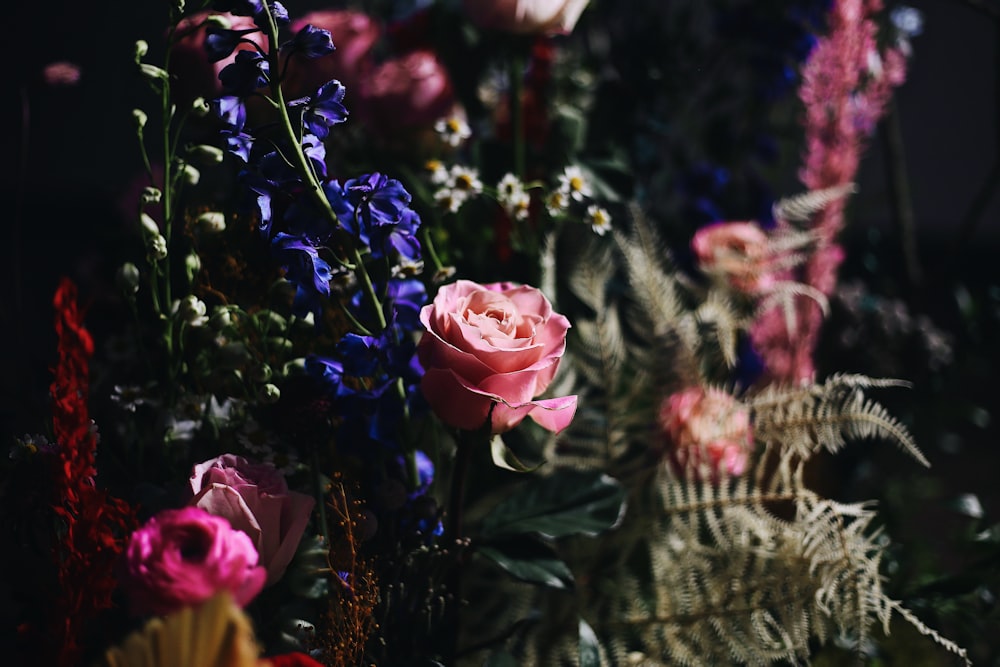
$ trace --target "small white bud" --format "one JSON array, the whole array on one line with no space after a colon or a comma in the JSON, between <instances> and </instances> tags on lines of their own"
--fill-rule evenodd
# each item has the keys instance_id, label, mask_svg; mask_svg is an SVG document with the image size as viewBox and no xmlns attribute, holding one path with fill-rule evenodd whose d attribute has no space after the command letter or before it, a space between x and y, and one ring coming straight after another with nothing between
<instances>
[{"instance_id":1,"label":"small white bud","mask_svg":"<svg viewBox=\"0 0 1000 667\"><path fill-rule=\"evenodd\" d=\"M226 221L223 213L215 211L210 211L202 213L196 220L196 223L200 231L207 233L218 233L226 230Z\"/></svg>"},{"instance_id":2,"label":"small white bud","mask_svg":"<svg viewBox=\"0 0 1000 667\"><path fill-rule=\"evenodd\" d=\"M137 64L148 52L148 43L144 40L137 40L135 44L134 55Z\"/></svg>"},{"instance_id":3,"label":"small white bud","mask_svg":"<svg viewBox=\"0 0 1000 667\"><path fill-rule=\"evenodd\" d=\"M147 122L148 118L146 113L140 109L135 108L137 109L133 109L132 114L134 121L138 129L143 129Z\"/></svg>"},{"instance_id":4,"label":"small white bud","mask_svg":"<svg viewBox=\"0 0 1000 667\"><path fill-rule=\"evenodd\" d=\"M200 171L193 166L187 163L181 163L180 168L180 175L186 185L193 186L197 185L200 179Z\"/></svg>"},{"instance_id":5,"label":"small white bud","mask_svg":"<svg viewBox=\"0 0 1000 667\"><path fill-rule=\"evenodd\" d=\"M142 204L155 204L161 202L162 192L157 188L148 186L144 188L140 198Z\"/></svg>"},{"instance_id":6,"label":"small white bud","mask_svg":"<svg viewBox=\"0 0 1000 667\"><path fill-rule=\"evenodd\" d=\"M116 271L116 281L120 289L127 294L134 294L139 290L140 273L136 265L130 262L126 262Z\"/></svg>"},{"instance_id":7,"label":"small white bud","mask_svg":"<svg viewBox=\"0 0 1000 667\"><path fill-rule=\"evenodd\" d=\"M263 403L270 404L276 403L280 398L280 390L276 385L269 383L263 386L261 390L261 399Z\"/></svg>"},{"instance_id":8,"label":"small white bud","mask_svg":"<svg viewBox=\"0 0 1000 667\"><path fill-rule=\"evenodd\" d=\"M192 158L207 164L220 163L223 161L224 153L220 148L209 145L201 144L190 147L187 151Z\"/></svg>"},{"instance_id":9,"label":"small white bud","mask_svg":"<svg viewBox=\"0 0 1000 667\"><path fill-rule=\"evenodd\" d=\"M189 283L193 281L195 277L201 269L201 261L199 255L190 252L185 258L185 269Z\"/></svg>"},{"instance_id":10,"label":"small white bud","mask_svg":"<svg viewBox=\"0 0 1000 667\"><path fill-rule=\"evenodd\" d=\"M228 30L232 28L231 21L226 16L219 14L213 14L206 19L205 22L206 27L210 27L214 26L224 30Z\"/></svg>"},{"instance_id":11,"label":"small white bud","mask_svg":"<svg viewBox=\"0 0 1000 667\"><path fill-rule=\"evenodd\" d=\"M197 97L192 104L192 113L198 117L204 117L211 111L211 107L208 101L202 97Z\"/></svg>"},{"instance_id":12,"label":"small white bud","mask_svg":"<svg viewBox=\"0 0 1000 667\"><path fill-rule=\"evenodd\" d=\"M140 214L140 225L145 236L150 237L160 236L160 229L157 223L151 216L144 212Z\"/></svg>"},{"instance_id":13,"label":"small white bud","mask_svg":"<svg viewBox=\"0 0 1000 667\"><path fill-rule=\"evenodd\" d=\"M173 312L179 316L181 320L195 327L200 326L209 320L206 316L207 308L205 303L197 297L193 295L189 295L178 302L174 302Z\"/></svg>"},{"instance_id":14,"label":"small white bud","mask_svg":"<svg viewBox=\"0 0 1000 667\"><path fill-rule=\"evenodd\" d=\"M148 256L151 262L160 261L166 258L168 254L168 251L166 239L161 235L158 234L147 243Z\"/></svg>"},{"instance_id":15,"label":"small white bud","mask_svg":"<svg viewBox=\"0 0 1000 667\"><path fill-rule=\"evenodd\" d=\"M152 80L159 80L166 81L169 77L168 73L162 68L144 63L139 63L140 74L146 78Z\"/></svg>"}]
</instances>

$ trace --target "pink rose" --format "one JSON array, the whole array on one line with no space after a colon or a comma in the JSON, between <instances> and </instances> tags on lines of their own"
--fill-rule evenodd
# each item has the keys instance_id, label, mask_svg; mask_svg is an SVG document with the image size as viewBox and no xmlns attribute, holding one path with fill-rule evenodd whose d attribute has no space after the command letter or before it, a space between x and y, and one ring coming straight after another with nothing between
<instances>
[{"instance_id":1,"label":"pink rose","mask_svg":"<svg viewBox=\"0 0 1000 667\"><path fill-rule=\"evenodd\" d=\"M190 482L194 496L190 504L203 509L214 515L226 518L233 527L249 535L259 552L261 565L267 569L267 586L281 578L294 555L305 529L315 502L314 497L289 490L285 478L273 465L252 463L240 456L226 454L194 466Z\"/></svg>"},{"instance_id":2,"label":"pink rose","mask_svg":"<svg viewBox=\"0 0 1000 667\"><path fill-rule=\"evenodd\" d=\"M319 87L333 79L339 80L345 85L348 94L353 96L355 87L370 73L374 66L372 51L381 36L381 27L373 18L364 13L350 10L321 10L308 13L290 23L291 34L295 34L309 24L330 32L336 50L320 58L310 59L295 56L289 64L283 86L289 99L305 95L314 94Z\"/></svg>"},{"instance_id":3,"label":"pink rose","mask_svg":"<svg viewBox=\"0 0 1000 667\"><path fill-rule=\"evenodd\" d=\"M724 473L729 476L738 476L744 472L753 443L749 409L722 390L693 387L670 395L662 404L659 415L659 424L668 442L672 462L682 475L691 470L697 479L717 479Z\"/></svg>"},{"instance_id":4,"label":"pink rose","mask_svg":"<svg viewBox=\"0 0 1000 667\"><path fill-rule=\"evenodd\" d=\"M536 288L506 282L481 285L471 281L459 280L440 289L432 304L422 307L420 318L426 330L418 345L418 358L425 370L421 389L436 414L449 425L470 431L483 426L492 407L492 434L509 431L528 415L546 429L557 432L567 427L575 414L577 396L535 400L551 383L565 349L566 332L571 325L566 317L554 312L548 299Z\"/></svg>"},{"instance_id":5,"label":"pink rose","mask_svg":"<svg viewBox=\"0 0 1000 667\"><path fill-rule=\"evenodd\" d=\"M691 244L700 268L707 273L723 277L736 289L751 294L756 294L771 288L775 282L774 271L774 259L767 234L753 222L724 222L703 227L696 232Z\"/></svg>"},{"instance_id":6,"label":"pink rose","mask_svg":"<svg viewBox=\"0 0 1000 667\"><path fill-rule=\"evenodd\" d=\"M174 91L183 102L189 102L198 97L211 98L221 95L223 91L218 76L222 69L234 61L236 52L254 47L250 44L241 43L231 55L215 63L210 62L204 46L207 32L204 22L209 17L215 15L221 16L230 23L233 30L257 29L252 17L236 16L226 13L202 11L185 18L178 24L176 32L178 39L171 56L170 69L175 81ZM244 35L244 38L265 49L265 40L262 32L258 30Z\"/></svg>"},{"instance_id":7,"label":"pink rose","mask_svg":"<svg viewBox=\"0 0 1000 667\"><path fill-rule=\"evenodd\" d=\"M553 34L570 34L589 0L463 0L464 9L473 22L485 28L508 32L534 34L538 33Z\"/></svg>"},{"instance_id":8,"label":"pink rose","mask_svg":"<svg viewBox=\"0 0 1000 667\"><path fill-rule=\"evenodd\" d=\"M447 71L434 52L427 50L416 50L381 63L360 85L358 112L371 127L383 132L386 128L415 127L431 127L435 121L449 114L456 104L453 88Z\"/></svg>"},{"instance_id":9,"label":"pink rose","mask_svg":"<svg viewBox=\"0 0 1000 667\"><path fill-rule=\"evenodd\" d=\"M258 553L249 537L241 531L233 529L225 519L214 516L196 507L160 511L132 534L126 552L126 574L124 583L133 612L139 614L169 614L182 608L204 602L220 591L229 591L240 606L244 606L258 594L265 584L266 571L258 565Z\"/></svg>"}]
</instances>

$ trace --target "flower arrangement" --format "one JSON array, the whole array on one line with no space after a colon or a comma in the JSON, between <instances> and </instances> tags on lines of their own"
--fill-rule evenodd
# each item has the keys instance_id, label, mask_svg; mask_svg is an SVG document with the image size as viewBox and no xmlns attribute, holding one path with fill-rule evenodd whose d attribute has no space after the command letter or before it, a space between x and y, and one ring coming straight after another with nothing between
<instances>
[{"instance_id":1,"label":"flower arrangement","mask_svg":"<svg viewBox=\"0 0 1000 667\"><path fill-rule=\"evenodd\" d=\"M43 595L22 604L10 656L53 665L529 665L796 664L817 656L873 655L877 635L905 623L948 659L970 664L968 654L891 593L883 563L892 553L871 503L831 495L814 478L851 441L882 440L899 446L899 465L930 465L907 426L871 397L905 381L816 370L820 329L838 299L839 240L862 154L906 68L906 34L880 40L878 0L805 1L778 74L764 66L753 96L775 107L794 89L803 108L801 192L777 200L762 193L764 178L746 166L748 200L766 200L747 216L723 217L707 197L728 177L721 168L693 163L666 188L653 142L613 124L618 80L597 81L603 46L573 39L590 18L590 37L612 9L580 0L434 3L388 17L369 10L325 7L301 13L274 0L163 2L164 37L137 40L132 64L147 89L131 114L143 172L132 198L130 255L117 266L112 323L96 341L79 287L67 277L54 295L58 356L52 367L50 431L17 439L0 490L12 508L16 478L40 480L31 512L45 514ZM695 193L679 208L663 197L677 188Z\"/></svg>"}]
</instances>

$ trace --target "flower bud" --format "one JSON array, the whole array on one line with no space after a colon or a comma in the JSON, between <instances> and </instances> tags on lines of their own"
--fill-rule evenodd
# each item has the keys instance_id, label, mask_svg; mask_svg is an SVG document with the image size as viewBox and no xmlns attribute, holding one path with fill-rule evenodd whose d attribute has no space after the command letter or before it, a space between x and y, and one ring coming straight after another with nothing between
<instances>
[{"instance_id":1,"label":"flower bud","mask_svg":"<svg viewBox=\"0 0 1000 667\"><path fill-rule=\"evenodd\" d=\"M192 113L197 117L205 117L211 110L210 103L203 97L197 97L192 103Z\"/></svg>"},{"instance_id":2,"label":"flower bud","mask_svg":"<svg viewBox=\"0 0 1000 667\"><path fill-rule=\"evenodd\" d=\"M161 261L167 257L168 251L166 239L161 235L157 234L157 236L153 237L149 240L147 245L148 257L151 262Z\"/></svg>"},{"instance_id":3,"label":"flower bud","mask_svg":"<svg viewBox=\"0 0 1000 667\"><path fill-rule=\"evenodd\" d=\"M218 233L226 230L226 221L223 213L216 211L207 211L198 216L196 223L198 230L204 233Z\"/></svg>"},{"instance_id":4,"label":"flower bud","mask_svg":"<svg viewBox=\"0 0 1000 667\"><path fill-rule=\"evenodd\" d=\"M160 202L162 197L162 193L158 188L149 186L143 189L143 191L140 196L140 200L143 205L150 204L156 204Z\"/></svg>"},{"instance_id":5,"label":"flower bud","mask_svg":"<svg viewBox=\"0 0 1000 667\"><path fill-rule=\"evenodd\" d=\"M144 63L140 63L139 66L140 74L147 79L155 81L157 80L164 81L168 80L169 76L165 69Z\"/></svg>"},{"instance_id":6,"label":"flower bud","mask_svg":"<svg viewBox=\"0 0 1000 667\"><path fill-rule=\"evenodd\" d=\"M185 258L185 270L189 282L193 282L195 277L201 268L201 263L200 256L195 253L190 253Z\"/></svg>"},{"instance_id":7,"label":"flower bud","mask_svg":"<svg viewBox=\"0 0 1000 667\"><path fill-rule=\"evenodd\" d=\"M158 225L152 217L144 212L140 214L140 224L144 234L147 237L154 237L160 235L160 230Z\"/></svg>"},{"instance_id":8,"label":"flower bud","mask_svg":"<svg viewBox=\"0 0 1000 667\"><path fill-rule=\"evenodd\" d=\"M130 262L126 262L116 271L116 282L121 290L128 295L134 294L139 290L140 273L136 265Z\"/></svg>"},{"instance_id":9,"label":"flower bud","mask_svg":"<svg viewBox=\"0 0 1000 667\"><path fill-rule=\"evenodd\" d=\"M143 129L147 122L148 118L146 113L140 109L136 108L137 109L133 109L132 114L134 121L138 129Z\"/></svg>"},{"instance_id":10,"label":"flower bud","mask_svg":"<svg viewBox=\"0 0 1000 667\"><path fill-rule=\"evenodd\" d=\"M179 167L181 177L186 185L193 186L197 185L200 179L200 171L193 166L187 163L181 163Z\"/></svg>"},{"instance_id":11,"label":"flower bud","mask_svg":"<svg viewBox=\"0 0 1000 667\"><path fill-rule=\"evenodd\" d=\"M265 363L261 363L250 370L250 379L255 382L268 382L273 375L273 371L269 365Z\"/></svg>"},{"instance_id":12,"label":"flower bud","mask_svg":"<svg viewBox=\"0 0 1000 667\"><path fill-rule=\"evenodd\" d=\"M277 402L280 398L280 390L276 385L269 383L264 385L261 391L261 401L267 404L272 404Z\"/></svg>"},{"instance_id":13,"label":"flower bud","mask_svg":"<svg viewBox=\"0 0 1000 667\"><path fill-rule=\"evenodd\" d=\"M226 16L219 14L213 14L205 19L205 24L206 28L214 26L224 30L232 29L232 23Z\"/></svg>"},{"instance_id":14,"label":"flower bud","mask_svg":"<svg viewBox=\"0 0 1000 667\"><path fill-rule=\"evenodd\" d=\"M224 153L221 149L211 145L199 144L189 148L188 151L192 158L205 164L221 163L224 157Z\"/></svg>"},{"instance_id":15,"label":"flower bud","mask_svg":"<svg viewBox=\"0 0 1000 667\"><path fill-rule=\"evenodd\" d=\"M134 53L135 61L138 64L143 57L148 53L148 43L144 40L137 40L135 43Z\"/></svg>"},{"instance_id":16,"label":"flower bud","mask_svg":"<svg viewBox=\"0 0 1000 667\"><path fill-rule=\"evenodd\" d=\"M224 306L216 306L213 310L210 322L210 326L217 331L225 328L233 324L232 307Z\"/></svg>"},{"instance_id":17,"label":"flower bud","mask_svg":"<svg viewBox=\"0 0 1000 667\"><path fill-rule=\"evenodd\" d=\"M193 295L189 295L183 299L174 303L173 312L183 321L195 327L203 325L208 319L206 316L207 308L205 303L197 297Z\"/></svg>"}]
</instances>

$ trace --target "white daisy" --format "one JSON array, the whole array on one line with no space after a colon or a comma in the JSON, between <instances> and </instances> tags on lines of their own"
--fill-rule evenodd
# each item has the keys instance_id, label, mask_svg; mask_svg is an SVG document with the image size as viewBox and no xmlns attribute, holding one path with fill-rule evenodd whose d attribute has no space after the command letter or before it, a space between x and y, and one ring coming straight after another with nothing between
<instances>
[{"instance_id":1,"label":"white daisy","mask_svg":"<svg viewBox=\"0 0 1000 667\"><path fill-rule=\"evenodd\" d=\"M453 147L457 147L465 140L471 136L471 129L464 119L457 116L451 116L451 117L439 119L435 124L435 130L442 138L446 143Z\"/></svg>"},{"instance_id":2,"label":"white daisy","mask_svg":"<svg viewBox=\"0 0 1000 667\"><path fill-rule=\"evenodd\" d=\"M591 226L595 233L602 236L611 228L611 217L605 208L594 205L590 205L587 210L587 221Z\"/></svg>"},{"instance_id":3,"label":"white daisy","mask_svg":"<svg viewBox=\"0 0 1000 667\"><path fill-rule=\"evenodd\" d=\"M579 167L574 165L565 167L563 174L559 175L559 190L571 198L577 201L581 201L592 196L592 189L590 184Z\"/></svg>"}]
</instances>

